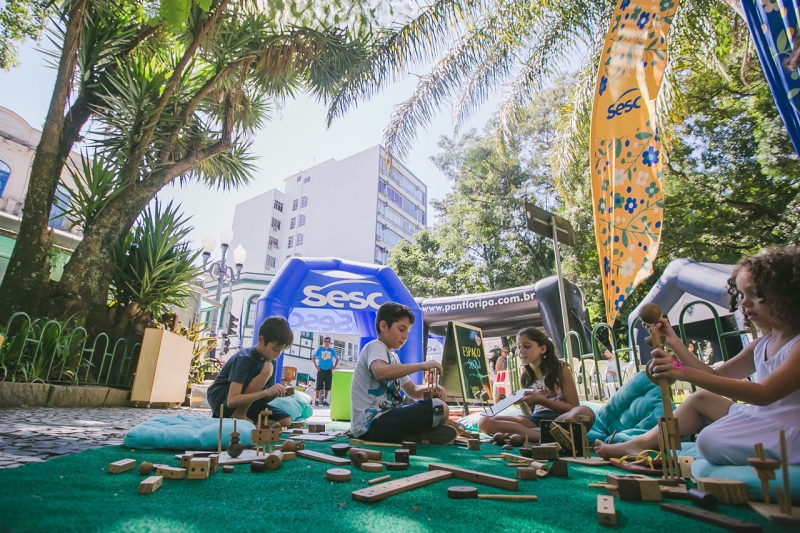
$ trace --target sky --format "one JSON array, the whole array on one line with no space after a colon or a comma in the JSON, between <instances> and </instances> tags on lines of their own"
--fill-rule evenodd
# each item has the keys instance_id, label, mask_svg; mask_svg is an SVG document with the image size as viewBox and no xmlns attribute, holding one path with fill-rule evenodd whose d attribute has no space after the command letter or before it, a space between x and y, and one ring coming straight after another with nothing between
<instances>
[{"instance_id":1,"label":"sky","mask_svg":"<svg viewBox=\"0 0 800 533\"><path fill-rule=\"evenodd\" d=\"M303 96L287 101L278 116L256 135L252 150L259 157L255 164L257 168L249 185L232 192L225 192L195 184L182 187L167 186L158 198L181 202L184 214L192 216L190 223L194 228L189 237L198 248L203 237L211 233L219 243L219 230L232 224L235 205L274 188L283 189L283 179L331 158L339 160L381 143L383 131L390 120L394 107L411 95L416 81L415 75L406 80L393 85L369 101L362 102L329 128L325 126L326 109L324 105ZM45 55L32 44L20 46L20 66L8 71L0 71L0 105L14 111L35 128L42 129L55 77L55 71L47 64ZM404 162L409 169L428 186L428 199L442 198L450 191L451 185L429 158L439 153L438 142L441 135L451 136L452 128L449 110L443 110L432 124L419 134ZM493 112L499 96L481 108L462 131L474 128L481 129Z\"/></svg>"}]
</instances>

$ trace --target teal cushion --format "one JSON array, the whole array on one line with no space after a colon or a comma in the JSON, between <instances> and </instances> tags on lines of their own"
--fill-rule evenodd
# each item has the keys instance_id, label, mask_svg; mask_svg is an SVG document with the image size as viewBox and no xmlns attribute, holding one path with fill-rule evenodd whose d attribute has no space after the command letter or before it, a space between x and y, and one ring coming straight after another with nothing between
<instances>
[{"instance_id":1,"label":"teal cushion","mask_svg":"<svg viewBox=\"0 0 800 533\"><path fill-rule=\"evenodd\" d=\"M161 449L185 451L190 450L216 450L218 446L219 419L207 417L196 417L181 415L160 415L130 429L125 435L122 445L134 449ZM256 428L252 423L237 419L237 430L240 434L240 441L245 446L251 446L250 431ZM234 419L223 419L222 448L226 448L230 440L230 434L233 430Z\"/></svg>"},{"instance_id":2,"label":"teal cushion","mask_svg":"<svg viewBox=\"0 0 800 533\"><path fill-rule=\"evenodd\" d=\"M293 422L300 420L305 420L313 415L313 409L310 405L311 401L310 397L306 394L302 392L296 392L291 396L277 398L268 404L282 410L289 414Z\"/></svg>"},{"instance_id":3,"label":"teal cushion","mask_svg":"<svg viewBox=\"0 0 800 533\"><path fill-rule=\"evenodd\" d=\"M729 479L743 481L746 485L749 499L758 502L763 502L763 494L760 481L754 469L748 466L712 465L701 456L697 450L695 443L684 443L680 455L690 455L696 459L692 464L692 476L696 478L707 477ZM788 469L790 489L792 493L792 500L794 504L800 504L800 465L789 465ZM777 502L775 487L782 487L781 474L780 469L776 474L776 480L770 481L770 497L773 504Z\"/></svg>"},{"instance_id":4,"label":"teal cushion","mask_svg":"<svg viewBox=\"0 0 800 533\"><path fill-rule=\"evenodd\" d=\"M608 401L595 409L596 420L588 435L589 441L593 443L595 439L606 440L616 430L613 442L620 442L629 440L636 436L644 433L657 425L658 418L664 416L660 392L660 388L649 380L644 372L640 372L627 381Z\"/></svg>"}]
</instances>

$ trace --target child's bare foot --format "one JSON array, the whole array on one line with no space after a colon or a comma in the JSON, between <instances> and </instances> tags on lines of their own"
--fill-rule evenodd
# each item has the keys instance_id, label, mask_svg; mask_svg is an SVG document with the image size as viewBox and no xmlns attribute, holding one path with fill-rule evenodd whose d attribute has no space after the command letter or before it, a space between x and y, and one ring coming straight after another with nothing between
<instances>
[{"instance_id":1,"label":"child's bare foot","mask_svg":"<svg viewBox=\"0 0 800 533\"><path fill-rule=\"evenodd\" d=\"M241 408L242 407L235 409L230 418L234 418L249 421L247 422L253 423L253 421L249 419L246 415L247 411L247 409Z\"/></svg>"},{"instance_id":2,"label":"child's bare foot","mask_svg":"<svg viewBox=\"0 0 800 533\"><path fill-rule=\"evenodd\" d=\"M636 455L645 449L633 440L614 444L608 444L600 440L596 440L594 444L594 449L596 454L606 460L613 458L620 458L627 455Z\"/></svg>"}]
</instances>

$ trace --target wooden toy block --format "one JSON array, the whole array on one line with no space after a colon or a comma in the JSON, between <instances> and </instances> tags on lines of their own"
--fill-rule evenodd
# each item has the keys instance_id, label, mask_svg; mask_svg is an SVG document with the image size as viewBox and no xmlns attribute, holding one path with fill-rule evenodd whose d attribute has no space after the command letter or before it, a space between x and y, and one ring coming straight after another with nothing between
<instances>
[{"instance_id":1,"label":"wooden toy block","mask_svg":"<svg viewBox=\"0 0 800 533\"><path fill-rule=\"evenodd\" d=\"M368 481L369 486L386 481L391 479L391 475L386 475L380 477L369 480Z\"/></svg>"},{"instance_id":2,"label":"wooden toy block","mask_svg":"<svg viewBox=\"0 0 800 533\"><path fill-rule=\"evenodd\" d=\"M323 453L309 450L299 450L296 452L297 456L312 460L323 462L339 466L346 466L351 464L351 461L347 459L337 457Z\"/></svg>"},{"instance_id":3,"label":"wooden toy block","mask_svg":"<svg viewBox=\"0 0 800 533\"><path fill-rule=\"evenodd\" d=\"M559 459L555 459L551 464L549 468L549 472L554 476L561 477L568 477L568 467L569 463Z\"/></svg>"},{"instance_id":4,"label":"wooden toy block","mask_svg":"<svg viewBox=\"0 0 800 533\"><path fill-rule=\"evenodd\" d=\"M395 451L395 462L400 462L409 463L409 450L405 449L398 449L396 450Z\"/></svg>"},{"instance_id":5,"label":"wooden toy block","mask_svg":"<svg viewBox=\"0 0 800 533\"><path fill-rule=\"evenodd\" d=\"M165 478L169 479L178 480L182 479L186 476L187 470L184 468L178 468L172 467L165 465L159 465L156 470L156 474Z\"/></svg>"},{"instance_id":6,"label":"wooden toy block","mask_svg":"<svg viewBox=\"0 0 800 533\"><path fill-rule=\"evenodd\" d=\"M209 472L210 474L214 474L217 472L219 464L219 455L217 454L212 454L207 457L210 459L210 468Z\"/></svg>"},{"instance_id":7,"label":"wooden toy block","mask_svg":"<svg viewBox=\"0 0 800 533\"><path fill-rule=\"evenodd\" d=\"M410 455L416 455L417 453L417 443L408 441L403 441L402 443L402 447L403 449L407 449Z\"/></svg>"},{"instance_id":8,"label":"wooden toy block","mask_svg":"<svg viewBox=\"0 0 800 533\"><path fill-rule=\"evenodd\" d=\"M480 450L481 446L480 440L478 439L468 439L467 441L469 450Z\"/></svg>"},{"instance_id":9,"label":"wooden toy block","mask_svg":"<svg viewBox=\"0 0 800 533\"><path fill-rule=\"evenodd\" d=\"M597 511L599 523L603 525L617 526L617 520L613 497L609 496L597 495Z\"/></svg>"},{"instance_id":10,"label":"wooden toy block","mask_svg":"<svg viewBox=\"0 0 800 533\"><path fill-rule=\"evenodd\" d=\"M641 493L639 485L639 476L632 476L612 475L610 474L606 476L606 482L613 487L608 489L610 493L621 500L630 501L641 501Z\"/></svg>"},{"instance_id":11,"label":"wooden toy block","mask_svg":"<svg viewBox=\"0 0 800 533\"><path fill-rule=\"evenodd\" d=\"M266 472L267 468L265 461L261 460L255 460L257 461L252 461L250 464L250 469L252 472L261 473Z\"/></svg>"},{"instance_id":12,"label":"wooden toy block","mask_svg":"<svg viewBox=\"0 0 800 533\"><path fill-rule=\"evenodd\" d=\"M699 489L705 492L712 494L717 497L722 504L731 505L745 505L748 501L746 486L744 482L735 480L718 478L699 478L696 480Z\"/></svg>"},{"instance_id":13,"label":"wooden toy block","mask_svg":"<svg viewBox=\"0 0 800 533\"><path fill-rule=\"evenodd\" d=\"M478 488L466 486L454 486L447 489L448 497L452 499L484 499L499 500L522 501L535 501L539 498L534 495L522 495L500 494L478 494Z\"/></svg>"},{"instance_id":14,"label":"wooden toy block","mask_svg":"<svg viewBox=\"0 0 800 533\"><path fill-rule=\"evenodd\" d=\"M251 432L251 441L255 443L271 443L278 442L280 439L281 429L252 429Z\"/></svg>"},{"instance_id":15,"label":"wooden toy block","mask_svg":"<svg viewBox=\"0 0 800 533\"><path fill-rule=\"evenodd\" d=\"M163 480L163 476L159 476L151 476L144 480L139 483L138 494L149 494L154 492L161 488Z\"/></svg>"},{"instance_id":16,"label":"wooden toy block","mask_svg":"<svg viewBox=\"0 0 800 533\"><path fill-rule=\"evenodd\" d=\"M551 435L561 447L564 450L568 452L572 452L574 448L572 439L567 431L557 423L550 423L550 433Z\"/></svg>"},{"instance_id":17,"label":"wooden toy block","mask_svg":"<svg viewBox=\"0 0 800 533\"><path fill-rule=\"evenodd\" d=\"M749 506L764 517L772 522L784 524L795 525L800 524L800 507L789 507L789 513L784 513L778 505L769 505L758 502L751 501L748 502Z\"/></svg>"},{"instance_id":18,"label":"wooden toy block","mask_svg":"<svg viewBox=\"0 0 800 533\"><path fill-rule=\"evenodd\" d=\"M743 533L759 533L763 531L763 528L757 524L746 522L723 515L694 507L683 505L665 503L661 503L660 508L664 511L676 514L721 527L733 531Z\"/></svg>"},{"instance_id":19,"label":"wooden toy block","mask_svg":"<svg viewBox=\"0 0 800 533\"><path fill-rule=\"evenodd\" d=\"M705 509L714 510L719 507L719 501L717 497L712 494L707 493L698 489L690 489L686 491L689 500L696 505Z\"/></svg>"},{"instance_id":20,"label":"wooden toy block","mask_svg":"<svg viewBox=\"0 0 800 533\"><path fill-rule=\"evenodd\" d=\"M404 444L389 443L381 442L365 441L361 439L351 438L350 440L350 444L356 446L367 446L386 447L405 448Z\"/></svg>"},{"instance_id":21,"label":"wooden toy block","mask_svg":"<svg viewBox=\"0 0 800 533\"><path fill-rule=\"evenodd\" d=\"M588 466L605 466L610 465L610 461L605 460L600 457L592 457L586 456L584 457L564 457L559 460L566 461L566 462Z\"/></svg>"},{"instance_id":22,"label":"wooden toy block","mask_svg":"<svg viewBox=\"0 0 800 533\"><path fill-rule=\"evenodd\" d=\"M533 468L525 467L517 467L515 473L516 477L521 480L537 480L539 476L537 469Z\"/></svg>"},{"instance_id":23,"label":"wooden toy block","mask_svg":"<svg viewBox=\"0 0 800 533\"><path fill-rule=\"evenodd\" d=\"M376 450L372 450L361 448L352 448L348 451L348 455L351 457L357 453L361 453L365 455L369 460L374 461L380 461L383 459L382 452Z\"/></svg>"},{"instance_id":24,"label":"wooden toy block","mask_svg":"<svg viewBox=\"0 0 800 533\"><path fill-rule=\"evenodd\" d=\"M115 474L124 472L133 469L136 465L136 461L133 459L125 459L108 464L108 473L112 473Z\"/></svg>"},{"instance_id":25,"label":"wooden toy block","mask_svg":"<svg viewBox=\"0 0 800 533\"><path fill-rule=\"evenodd\" d=\"M230 465L225 465L223 466L222 467L222 472L227 474L229 473L233 473L234 471L234 466Z\"/></svg>"},{"instance_id":26,"label":"wooden toy block","mask_svg":"<svg viewBox=\"0 0 800 533\"><path fill-rule=\"evenodd\" d=\"M304 422L291 422L289 426L290 429L301 428L306 428L308 423Z\"/></svg>"},{"instance_id":27,"label":"wooden toy block","mask_svg":"<svg viewBox=\"0 0 800 533\"><path fill-rule=\"evenodd\" d=\"M146 475L150 475L154 470L154 466L151 462L145 461L140 464L138 469L140 474L141 475L145 476Z\"/></svg>"},{"instance_id":28,"label":"wooden toy block","mask_svg":"<svg viewBox=\"0 0 800 533\"><path fill-rule=\"evenodd\" d=\"M315 424L311 423L309 424L308 425L308 431L311 433L321 433L325 431L325 425L323 424Z\"/></svg>"},{"instance_id":29,"label":"wooden toy block","mask_svg":"<svg viewBox=\"0 0 800 533\"><path fill-rule=\"evenodd\" d=\"M339 468L331 468L326 471L326 479L333 482L343 482L350 481L352 476L351 471L347 469Z\"/></svg>"},{"instance_id":30,"label":"wooden toy block","mask_svg":"<svg viewBox=\"0 0 800 533\"><path fill-rule=\"evenodd\" d=\"M351 448L350 444L335 444L331 446L333 454L337 456L346 456Z\"/></svg>"},{"instance_id":31,"label":"wooden toy block","mask_svg":"<svg viewBox=\"0 0 800 533\"><path fill-rule=\"evenodd\" d=\"M554 460L559 458L559 454L560 446L559 447L547 445L542 445L529 448L531 454L531 458L538 460Z\"/></svg>"},{"instance_id":32,"label":"wooden toy block","mask_svg":"<svg viewBox=\"0 0 800 533\"><path fill-rule=\"evenodd\" d=\"M378 472L382 472L384 468L384 465L380 463L366 462L361 464L360 469L365 472L371 472L373 473Z\"/></svg>"},{"instance_id":33,"label":"wooden toy block","mask_svg":"<svg viewBox=\"0 0 800 533\"><path fill-rule=\"evenodd\" d=\"M290 461L295 459L296 457L296 452L282 452L282 461Z\"/></svg>"},{"instance_id":34,"label":"wooden toy block","mask_svg":"<svg viewBox=\"0 0 800 533\"><path fill-rule=\"evenodd\" d=\"M203 480L207 479L209 475L211 462L209 458L195 458L190 461L187 471L188 475L188 479Z\"/></svg>"},{"instance_id":35,"label":"wooden toy block","mask_svg":"<svg viewBox=\"0 0 800 533\"><path fill-rule=\"evenodd\" d=\"M653 478L649 478L647 479L642 479L638 480L639 488L642 501L662 501L662 495L659 484L657 479Z\"/></svg>"},{"instance_id":36,"label":"wooden toy block","mask_svg":"<svg viewBox=\"0 0 800 533\"><path fill-rule=\"evenodd\" d=\"M690 456L679 456L678 459L681 477L686 478L692 478L691 467L694 461L694 457Z\"/></svg>"},{"instance_id":37,"label":"wooden toy block","mask_svg":"<svg viewBox=\"0 0 800 533\"><path fill-rule=\"evenodd\" d=\"M275 450L266 456L264 460L267 469L272 470L276 470L281 467L282 461L282 451Z\"/></svg>"},{"instance_id":38,"label":"wooden toy block","mask_svg":"<svg viewBox=\"0 0 800 533\"><path fill-rule=\"evenodd\" d=\"M775 470L780 469L780 463L775 460L765 458L764 450L762 442L755 445L756 458L748 458L748 465L755 469L760 481L763 495L764 503L770 505L769 488L769 480L775 480Z\"/></svg>"},{"instance_id":39,"label":"wooden toy block","mask_svg":"<svg viewBox=\"0 0 800 533\"><path fill-rule=\"evenodd\" d=\"M268 422L269 424L268 416L273 413L268 409L259 413L256 424L256 429L269 429Z\"/></svg>"},{"instance_id":40,"label":"wooden toy block","mask_svg":"<svg viewBox=\"0 0 800 533\"><path fill-rule=\"evenodd\" d=\"M407 464L409 463L393 462L386 462L385 465L386 469L390 471L396 471L407 470L409 465Z\"/></svg>"},{"instance_id":41,"label":"wooden toy block","mask_svg":"<svg viewBox=\"0 0 800 533\"><path fill-rule=\"evenodd\" d=\"M661 485L660 488L663 497L667 498L682 499L689 499L688 489L685 485L673 486L665 486Z\"/></svg>"},{"instance_id":42,"label":"wooden toy block","mask_svg":"<svg viewBox=\"0 0 800 533\"><path fill-rule=\"evenodd\" d=\"M369 503L381 500L393 495L411 490L453 477L453 472L438 470L436 471L430 471L391 481L363 489L354 491L351 495L354 500Z\"/></svg>"},{"instance_id":43,"label":"wooden toy block","mask_svg":"<svg viewBox=\"0 0 800 533\"><path fill-rule=\"evenodd\" d=\"M356 467L360 467L364 463L370 461L366 453L362 451L356 451L349 455L351 463Z\"/></svg>"},{"instance_id":44,"label":"wooden toy block","mask_svg":"<svg viewBox=\"0 0 800 533\"><path fill-rule=\"evenodd\" d=\"M487 485L502 489L515 491L519 490L518 480L460 468L447 465L431 463L428 467L429 471L440 470L451 472L456 478L468 481Z\"/></svg>"},{"instance_id":45,"label":"wooden toy block","mask_svg":"<svg viewBox=\"0 0 800 533\"><path fill-rule=\"evenodd\" d=\"M286 439L280 446L281 452L295 452L298 448L297 442L291 439Z\"/></svg>"},{"instance_id":46,"label":"wooden toy block","mask_svg":"<svg viewBox=\"0 0 800 533\"><path fill-rule=\"evenodd\" d=\"M193 454L187 453L180 456L180 467L183 468L188 469L189 467L190 461L196 456Z\"/></svg>"},{"instance_id":47,"label":"wooden toy block","mask_svg":"<svg viewBox=\"0 0 800 533\"><path fill-rule=\"evenodd\" d=\"M515 463L530 464L528 463L534 462L534 459L524 457L520 455L513 454L513 453L504 452L494 457L501 458L508 461Z\"/></svg>"}]
</instances>

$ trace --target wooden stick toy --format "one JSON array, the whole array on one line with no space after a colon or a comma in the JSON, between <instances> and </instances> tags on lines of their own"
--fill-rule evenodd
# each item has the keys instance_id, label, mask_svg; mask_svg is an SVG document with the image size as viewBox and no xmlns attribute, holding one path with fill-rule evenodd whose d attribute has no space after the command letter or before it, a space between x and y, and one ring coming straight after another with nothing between
<instances>
[{"instance_id":1,"label":"wooden stick toy","mask_svg":"<svg viewBox=\"0 0 800 533\"><path fill-rule=\"evenodd\" d=\"M217 453L220 454L222 453L222 442L223 422L224 404L221 404L219 411L219 425L218 442L218 446Z\"/></svg>"},{"instance_id":2,"label":"wooden stick toy","mask_svg":"<svg viewBox=\"0 0 800 533\"><path fill-rule=\"evenodd\" d=\"M391 475L385 475L380 477L369 480L368 481L368 485L373 485L391 479Z\"/></svg>"},{"instance_id":3,"label":"wooden stick toy","mask_svg":"<svg viewBox=\"0 0 800 533\"><path fill-rule=\"evenodd\" d=\"M485 499L498 500L521 501L536 501L538 498L534 495L495 494L478 494L478 488L466 486L456 486L447 488L447 494L450 499Z\"/></svg>"},{"instance_id":4,"label":"wooden stick toy","mask_svg":"<svg viewBox=\"0 0 800 533\"><path fill-rule=\"evenodd\" d=\"M299 450L296 452L297 456L316 461L323 462L339 466L346 466L351 464L351 461L347 459L341 458L323 453L309 450Z\"/></svg>"},{"instance_id":5,"label":"wooden stick toy","mask_svg":"<svg viewBox=\"0 0 800 533\"><path fill-rule=\"evenodd\" d=\"M411 490L453 477L453 473L446 471L429 471L407 477L352 492L351 496L353 500L369 503L381 500L390 496Z\"/></svg>"},{"instance_id":6,"label":"wooden stick toy","mask_svg":"<svg viewBox=\"0 0 800 533\"><path fill-rule=\"evenodd\" d=\"M681 449L680 434L678 427L678 422L674 417L668 379L662 378L657 380L660 390L664 415L659 421L660 438L659 443L661 447L663 478L680 478L680 469L677 458L677 451ZM662 349L660 334L656 328L662 317L662 310L658 305L650 303L643 306L638 315L651 337L651 344L654 349Z\"/></svg>"},{"instance_id":7,"label":"wooden stick toy","mask_svg":"<svg viewBox=\"0 0 800 533\"><path fill-rule=\"evenodd\" d=\"M762 527L754 523L746 522L720 514L684 505L665 503L660 503L661 510L687 517L703 522L712 524L733 531L743 533L759 533L763 531Z\"/></svg>"},{"instance_id":8,"label":"wooden stick toy","mask_svg":"<svg viewBox=\"0 0 800 533\"><path fill-rule=\"evenodd\" d=\"M765 458L763 444L758 443L754 446L756 457L747 459L748 465L755 469L760 481L765 505L770 505L769 488L769 481L776 479L775 471L781 467L778 461Z\"/></svg>"},{"instance_id":9,"label":"wooden stick toy","mask_svg":"<svg viewBox=\"0 0 800 533\"><path fill-rule=\"evenodd\" d=\"M226 449L226 453L232 458L236 458L240 456L244 450L244 446L240 443L240 435L237 431L237 422L234 418L234 427L233 431L230 435L230 439L229 444Z\"/></svg>"},{"instance_id":10,"label":"wooden stick toy","mask_svg":"<svg viewBox=\"0 0 800 533\"><path fill-rule=\"evenodd\" d=\"M782 428L779 432L781 459L781 467L783 486L782 491L778 493L780 498L778 503L782 514L792 515L791 498L791 494L789 482L788 463L788 457L785 434L785 432Z\"/></svg>"},{"instance_id":11,"label":"wooden stick toy","mask_svg":"<svg viewBox=\"0 0 800 533\"><path fill-rule=\"evenodd\" d=\"M454 477L467 481L483 484L507 490L511 490L515 491L519 490L518 480L460 468L448 465L431 463L428 467L429 471L440 470L446 471L452 473Z\"/></svg>"}]
</instances>

